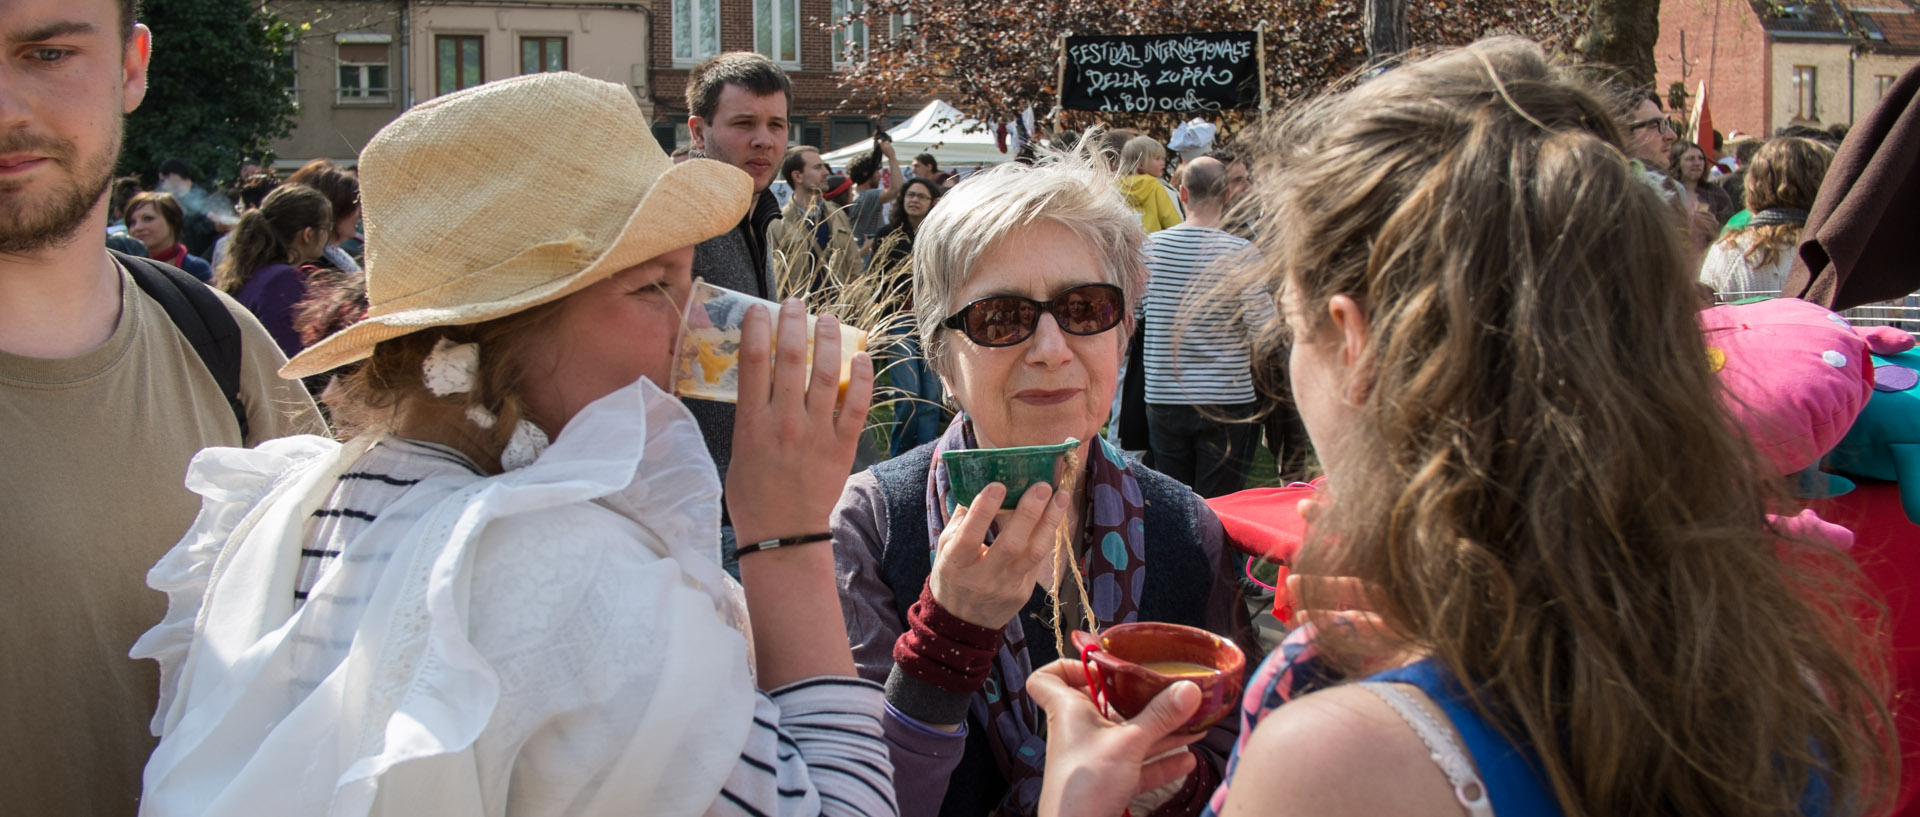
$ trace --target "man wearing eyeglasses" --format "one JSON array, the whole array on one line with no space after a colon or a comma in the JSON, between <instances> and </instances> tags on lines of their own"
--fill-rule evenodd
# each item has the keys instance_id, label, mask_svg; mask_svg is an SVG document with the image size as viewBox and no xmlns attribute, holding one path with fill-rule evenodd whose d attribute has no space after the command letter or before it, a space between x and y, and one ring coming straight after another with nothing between
<instances>
[{"instance_id":1,"label":"man wearing eyeglasses","mask_svg":"<svg viewBox=\"0 0 1920 817\"><path fill-rule=\"evenodd\" d=\"M1718 230L1718 223L1711 214L1682 184L1665 173L1670 160L1670 149L1678 137L1677 129L1661 108L1657 94L1645 89L1615 90L1616 105L1627 152L1643 175L1644 179L1673 210L1676 222L1690 235L1696 261L1711 243Z\"/></svg>"},{"instance_id":2,"label":"man wearing eyeglasses","mask_svg":"<svg viewBox=\"0 0 1920 817\"><path fill-rule=\"evenodd\" d=\"M1625 125L1628 148L1632 156L1649 169L1659 169L1668 166L1670 147L1677 138L1676 130L1659 105L1658 96L1649 91L1636 91L1631 96L1635 101L1628 113Z\"/></svg>"}]
</instances>

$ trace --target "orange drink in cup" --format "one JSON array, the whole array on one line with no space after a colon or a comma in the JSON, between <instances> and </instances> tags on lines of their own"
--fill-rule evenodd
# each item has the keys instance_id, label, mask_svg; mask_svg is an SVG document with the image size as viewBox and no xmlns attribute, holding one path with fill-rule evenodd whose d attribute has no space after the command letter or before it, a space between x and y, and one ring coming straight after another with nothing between
<instances>
[{"instance_id":1,"label":"orange drink in cup","mask_svg":"<svg viewBox=\"0 0 1920 817\"><path fill-rule=\"evenodd\" d=\"M1200 688L1202 700L1198 709L1178 731L1185 734L1201 733L1233 712L1239 702L1245 669L1245 654L1230 640L1195 627L1159 622L1138 622L1108 627L1097 636L1080 630L1071 633L1071 642L1080 655L1095 703L1128 719L1140 713L1159 692L1179 681L1192 681Z\"/></svg>"},{"instance_id":2,"label":"orange drink in cup","mask_svg":"<svg viewBox=\"0 0 1920 817\"><path fill-rule=\"evenodd\" d=\"M738 360L742 325L749 306L756 304L764 306L771 317L778 317L780 304L715 286L696 279L684 314L677 345L674 369L674 393L682 397L730 403L738 401ZM853 356L866 348L867 332L843 324L840 336L840 364L839 387L842 398L849 384ZM817 317L809 315L807 333L809 366L813 357L813 338Z\"/></svg>"}]
</instances>

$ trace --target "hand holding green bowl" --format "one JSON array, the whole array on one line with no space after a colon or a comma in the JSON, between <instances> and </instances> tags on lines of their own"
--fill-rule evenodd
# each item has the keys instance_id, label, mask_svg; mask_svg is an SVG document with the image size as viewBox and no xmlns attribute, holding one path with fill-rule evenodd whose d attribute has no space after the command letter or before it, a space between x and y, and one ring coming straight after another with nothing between
<instances>
[{"instance_id":1,"label":"hand holding green bowl","mask_svg":"<svg viewBox=\"0 0 1920 817\"><path fill-rule=\"evenodd\" d=\"M993 482L1000 482L1007 489L1000 509L1013 510L1027 489L1034 483L1058 484L1058 469L1062 456L1080 446L1080 441L1071 437L1062 443L1050 445L947 451L941 455L948 469L950 487L949 512L953 504L969 505L980 491Z\"/></svg>"}]
</instances>

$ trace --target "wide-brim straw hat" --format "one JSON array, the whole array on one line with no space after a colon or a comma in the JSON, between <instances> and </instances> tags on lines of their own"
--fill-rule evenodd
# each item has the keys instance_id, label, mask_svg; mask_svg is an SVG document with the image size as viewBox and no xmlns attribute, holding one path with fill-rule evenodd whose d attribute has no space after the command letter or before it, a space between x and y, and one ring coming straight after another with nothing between
<instances>
[{"instance_id":1,"label":"wide-brim straw hat","mask_svg":"<svg viewBox=\"0 0 1920 817\"><path fill-rule=\"evenodd\" d=\"M738 225L747 211L753 185L747 173L721 162L697 158L675 165L657 143L631 93L622 86L567 72L526 75L448 94L414 107L382 129L362 152L359 171L366 242L368 317L301 352L279 371L284 378L304 377L367 358L377 343L431 327L481 323L556 300L660 254L712 238Z\"/></svg>"}]
</instances>

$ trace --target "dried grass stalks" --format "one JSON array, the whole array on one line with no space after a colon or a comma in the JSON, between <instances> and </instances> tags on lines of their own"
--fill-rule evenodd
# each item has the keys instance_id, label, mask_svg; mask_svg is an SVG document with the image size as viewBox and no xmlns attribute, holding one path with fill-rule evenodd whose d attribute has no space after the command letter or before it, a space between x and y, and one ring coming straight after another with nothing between
<instances>
[{"instance_id":1,"label":"dried grass stalks","mask_svg":"<svg viewBox=\"0 0 1920 817\"><path fill-rule=\"evenodd\" d=\"M870 270L858 251L835 247L822 251L812 241L813 230L786 230L787 240L771 250L771 261L781 298L800 298L814 314L831 313L844 324L868 332L868 349L876 364L876 393L869 419L869 431L886 430L890 423L876 421L884 408L889 416L898 416L893 407L909 402L930 403L892 387L886 374L919 354L909 356L894 340L896 335L914 332L911 304L912 284L911 257L890 266L880 264ZM902 239L896 234L874 246L872 256L884 259Z\"/></svg>"}]
</instances>

